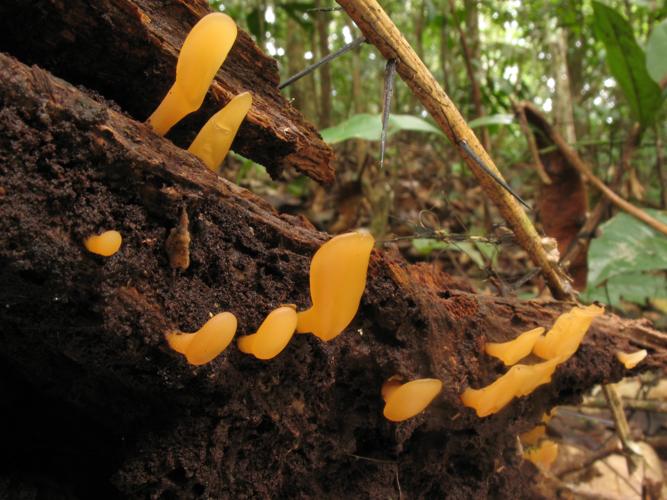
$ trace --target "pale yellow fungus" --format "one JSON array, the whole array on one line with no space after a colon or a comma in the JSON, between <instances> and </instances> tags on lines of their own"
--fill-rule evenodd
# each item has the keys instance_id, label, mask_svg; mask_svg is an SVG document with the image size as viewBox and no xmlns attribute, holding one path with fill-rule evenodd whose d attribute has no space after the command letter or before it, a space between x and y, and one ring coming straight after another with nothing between
<instances>
[{"instance_id":1,"label":"pale yellow fungus","mask_svg":"<svg viewBox=\"0 0 667 500\"><path fill-rule=\"evenodd\" d=\"M557 365L557 360L552 360L532 365L515 365L507 372L491 384L481 389L467 388L460 397L464 405L475 409L479 417L485 417L499 411L512 401L514 397L526 396L534 391L538 386L549 383Z\"/></svg>"},{"instance_id":2,"label":"pale yellow fungus","mask_svg":"<svg viewBox=\"0 0 667 500\"><path fill-rule=\"evenodd\" d=\"M441 391L442 387L442 381L435 379L418 379L399 386L391 383L386 391L387 382L383 388L387 395L385 399L386 403L383 414L389 420L395 422L400 422L417 415L423 411Z\"/></svg>"},{"instance_id":3,"label":"pale yellow fungus","mask_svg":"<svg viewBox=\"0 0 667 500\"><path fill-rule=\"evenodd\" d=\"M486 343L485 348L486 353L501 360L507 366L513 365L530 354L536 342L545 330L543 327L539 327L525 332L521 334L514 340L502 343Z\"/></svg>"},{"instance_id":4,"label":"pale yellow fungus","mask_svg":"<svg viewBox=\"0 0 667 500\"><path fill-rule=\"evenodd\" d=\"M216 171L223 161L227 154L242 122L250 109L252 102L252 94L245 92L236 96L224 107L209 119L187 150L199 158L209 169Z\"/></svg>"},{"instance_id":5,"label":"pale yellow fungus","mask_svg":"<svg viewBox=\"0 0 667 500\"><path fill-rule=\"evenodd\" d=\"M533 463L537 466L543 469L549 469L550 467L556 459L558 454L558 445L554 442L550 440L543 440L538 447L530 448L524 451L524 458L525 458Z\"/></svg>"},{"instance_id":6,"label":"pale yellow fungus","mask_svg":"<svg viewBox=\"0 0 667 500\"><path fill-rule=\"evenodd\" d=\"M334 237L320 247L313 257L310 268L310 291L312 303L312 308L298 314L297 332L302 333L311 333L325 341L333 339L347 327L357 312L365 286L370 254L374 244L374 239L369 233L353 232Z\"/></svg>"},{"instance_id":7,"label":"pale yellow fungus","mask_svg":"<svg viewBox=\"0 0 667 500\"><path fill-rule=\"evenodd\" d=\"M533 446L537 444L540 440L546 436L546 426L542 424L539 424L531 430L519 436L521 442L523 446Z\"/></svg>"},{"instance_id":8,"label":"pale yellow fungus","mask_svg":"<svg viewBox=\"0 0 667 500\"><path fill-rule=\"evenodd\" d=\"M646 350L641 350L631 353L626 353L619 350L616 354L617 359L624 365L626 369L631 369L638 365L642 360L646 358L647 354L648 354Z\"/></svg>"},{"instance_id":9,"label":"pale yellow fungus","mask_svg":"<svg viewBox=\"0 0 667 500\"><path fill-rule=\"evenodd\" d=\"M213 79L227 56L237 36L237 28L235 22L228 15L220 13L212 13L202 18L192 29L186 38L181 48L177 64L175 81L165 97L148 121L158 134L164 135L179 121L188 114L199 109L211 84Z\"/></svg>"},{"instance_id":10,"label":"pale yellow fungus","mask_svg":"<svg viewBox=\"0 0 667 500\"><path fill-rule=\"evenodd\" d=\"M230 343L236 331L237 325L237 320L235 316L227 311L216 315L209 320L195 333L189 333L171 332L167 334L167 340L171 348L180 353L185 355L188 362L193 365L202 365L208 363L220 354Z\"/></svg>"},{"instance_id":11,"label":"pale yellow fungus","mask_svg":"<svg viewBox=\"0 0 667 500\"><path fill-rule=\"evenodd\" d=\"M277 356L287 345L295 332L297 321L297 314L294 305L290 305L277 308L269 314L260 326L256 333L238 338L238 349L245 353L253 354L257 359L267 360Z\"/></svg>"},{"instance_id":12,"label":"pale yellow fungus","mask_svg":"<svg viewBox=\"0 0 667 500\"><path fill-rule=\"evenodd\" d=\"M92 253L107 257L114 255L120 248L122 243L122 236L118 231L112 230L101 233L102 234L91 236L85 239L84 244L85 248Z\"/></svg>"},{"instance_id":13,"label":"pale yellow fungus","mask_svg":"<svg viewBox=\"0 0 667 500\"><path fill-rule=\"evenodd\" d=\"M533 349L534 353L543 359L552 359L557 358L559 363L563 362L573 355L577 350L593 320L595 317L603 314L605 308L595 305L591 305L583 308L577 306L567 313L561 315L557 319L553 326L545 336L538 339Z\"/></svg>"}]
</instances>

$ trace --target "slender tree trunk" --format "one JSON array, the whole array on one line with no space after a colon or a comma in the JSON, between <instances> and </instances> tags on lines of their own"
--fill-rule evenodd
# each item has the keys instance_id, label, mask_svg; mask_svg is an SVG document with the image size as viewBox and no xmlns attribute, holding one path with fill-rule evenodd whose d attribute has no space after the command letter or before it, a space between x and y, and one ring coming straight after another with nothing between
<instances>
[{"instance_id":1,"label":"slender tree trunk","mask_svg":"<svg viewBox=\"0 0 667 500\"><path fill-rule=\"evenodd\" d=\"M322 129L331 125L332 90L330 65L324 65L319 68L320 84L321 91L320 96L320 104L319 125ZM328 12L321 12L316 15L316 27L318 36L319 58L324 58L330 53L328 41L329 30L328 26L329 22ZM315 7L319 9L322 5L321 0L315 0Z\"/></svg>"},{"instance_id":2,"label":"slender tree trunk","mask_svg":"<svg viewBox=\"0 0 667 500\"><path fill-rule=\"evenodd\" d=\"M553 105L554 115L557 128L569 144L574 144L576 141L576 135L573 108L573 101L570 83L570 79L567 61L567 34L563 28L557 28L551 45L554 62L555 95Z\"/></svg>"}]
</instances>

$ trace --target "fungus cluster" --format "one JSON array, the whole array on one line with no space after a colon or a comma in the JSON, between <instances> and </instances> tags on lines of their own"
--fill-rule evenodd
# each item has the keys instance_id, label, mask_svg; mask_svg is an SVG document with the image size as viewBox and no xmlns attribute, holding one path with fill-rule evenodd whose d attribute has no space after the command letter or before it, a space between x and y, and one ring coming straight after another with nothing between
<instances>
[{"instance_id":1,"label":"fungus cluster","mask_svg":"<svg viewBox=\"0 0 667 500\"><path fill-rule=\"evenodd\" d=\"M313 334L324 340L330 340L338 335L349 325L357 311L365 286L370 253L374 243L373 237L366 233L347 233L333 238L318 249L313 258L310 271L311 295L314 305L307 311ZM221 313L210 320L197 332L189 334L173 332L167 334L167 339L171 348L185 356L190 364L199 365L211 361L229 345L236 330L236 318L230 313ZM238 350L262 360L272 359L284 350L297 329L299 318L295 305L282 305L270 313L261 324L257 332L238 338ZM345 279L337 279L336 272Z\"/></svg>"},{"instance_id":2,"label":"fungus cluster","mask_svg":"<svg viewBox=\"0 0 667 500\"><path fill-rule=\"evenodd\" d=\"M560 316L546 335L542 336L544 329L538 328L525 332L513 341L496 344L487 344L486 352L491 355L500 359L507 365L511 365L532 353L547 361L530 365L516 364L490 385L480 389L467 388L460 397L464 405L475 409L480 418L493 414L502 409L516 397L527 396L539 386L550 382L556 367L563 363L575 353L594 318L602 314L605 309L595 305L584 307L576 307Z\"/></svg>"},{"instance_id":3,"label":"fungus cluster","mask_svg":"<svg viewBox=\"0 0 667 500\"><path fill-rule=\"evenodd\" d=\"M153 114L149 117L148 122L158 134L164 135L181 119L200 108L216 74L226 58L233 45L237 35L237 26L230 16L222 13L212 13L202 18L192 29L182 45L177 62L175 81L169 91ZM216 170L222 162L229 150L240 125L248 112L252 103L251 93L245 92L235 97L203 126L188 150L200 159L212 170Z\"/></svg>"}]
</instances>

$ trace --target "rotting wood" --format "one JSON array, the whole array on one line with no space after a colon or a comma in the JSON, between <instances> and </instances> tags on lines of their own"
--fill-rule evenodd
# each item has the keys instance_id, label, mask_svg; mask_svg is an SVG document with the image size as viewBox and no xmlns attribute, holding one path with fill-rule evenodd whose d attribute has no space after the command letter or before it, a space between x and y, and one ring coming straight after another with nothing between
<instances>
[{"instance_id":1,"label":"rotting wood","mask_svg":"<svg viewBox=\"0 0 667 500\"><path fill-rule=\"evenodd\" d=\"M26 63L37 64L70 81L93 89L116 102L135 119L145 120L160 102L173 82L179 49L191 27L211 10L205 0L179 0L167 3L150 0L106 0L102 1L70 0L66 2L14 0L3 0L0 4L0 50L13 54ZM273 176L278 176L285 167L293 168L326 185L334 180L333 151L321 138L316 130L278 91L279 75L276 61L264 54L247 33L239 29L237 40L216 78L200 110L187 117L167 136L186 149L205 122L235 96L247 90L253 93L253 105L232 146L234 151L265 166Z\"/></svg>"},{"instance_id":2,"label":"rotting wood","mask_svg":"<svg viewBox=\"0 0 667 500\"><path fill-rule=\"evenodd\" d=\"M561 299L571 296L569 287L557 266L550 261L538 234L528 216L513 197L487 174L465 150L461 143L466 143L483 162L497 175L502 179L500 172L454 104L376 0L336 0L360 29L368 41L374 45L387 60L396 59L398 73L424 106L457 149L459 153L478 180L485 193L498 208L501 214L513 230L520 245L526 250L534 264L541 269L554 297Z\"/></svg>"},{"instance_id":3,"label":"rotting wood","mask_svg":"<svg viewBox=\"0 0 667 500\"><path fill-rule=\"evenodd\" d=\"M483 354L484 341L505 341L529 327L551 324L571 303L527 302L476 294L428 265L410 265L390 251L373 252L367 287L357 319L343 335L327 345L308 335L298 335L280 356L267 365L242 355L233 345L209 366L193 369L167 347L163 334L170 329L193 330L212 312L231 310L239 318L239 333L251 332L277 304L292 302L307 307L308 265L314 250L326 237L301 218L278 214L258 197L213 174L191 155L154 135L144 123L136 122L42 70L0 55L0 184L4 193L0 206L0 324L0 357L29 383L61 401L67 416L77 407L85 411L78 429L49 450L80 449L91 435L107 459L82 461L73 482L91 493L106 487L127 496L226 496L362 495L395 496L395 467L349 459L351 455L385 458L400 464L401 488L407 496L463 494L472 488L482 495L522 496L532 480L504 458L515 454L516 433L528 430L556 403L572 403L593 384L619 379L625 373L614 352L639 345L652 351L640 369L664 367L667 337L645 323L606 315L595 320L579 352L556 372L553 382L494 416L480 420L458 400L467 385L478 387L497 377L497 363ZM443 392L426 413L398 427L382 419L381 383L394 373L409 378L432 376L444 381ZM174 277L163 247L168 234L184 205L190 215L191 267ZM124 233L124 247L108 261L82 251L81 236L110 223ZM5 452L27 445L33 434L22 429L17 440L3 443ZM95 478L113 474L113 485L81 486L92 472ZM7 384L4 394L17 390Z\"/></svg>"}]
</instances>

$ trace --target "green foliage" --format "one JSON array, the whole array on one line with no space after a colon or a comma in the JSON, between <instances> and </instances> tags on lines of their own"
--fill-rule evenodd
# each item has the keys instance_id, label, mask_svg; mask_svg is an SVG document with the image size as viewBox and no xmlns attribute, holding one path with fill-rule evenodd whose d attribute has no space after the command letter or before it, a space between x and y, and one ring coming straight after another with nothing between
<instances>
[{"instance_id":1,"label":"green foliage","mask_svg":"<svg viewBox=\"0 0 667 500\"><path fill-rule=\"evenodd\" d=\"M622 89L626 97L635 117L644 127L652 123L656 112L659 108L661 101L661 94L660 89L654 80L650 77L646 67L646 56L635 40L632 28L626 19L613 9L599 2L593 1L594 25L597 38L605 44L607 63L612 74Z\"/></svg>"},{"instance_id":2,"label":"green foliage","mask_svg":"<svg viewBox=\"0 0 667 500\"><path fill-rule=\"evenodd\" d=\"M320 132L324 140L329 143L333 144L354 138L372 141L380 141L382 126L381 115L369 114L357 114L337 125L323 130ZM407 115L397 115L391 114L389 120L387 135L390 136L400 131L407 131L432 133L443 136L442 132L436 127L427 121L415 116Z\"/></svg>"},{"instance_id":3,"label":"green foliage","mask_svg":"<svg viewBox=\"0 0 667 500\"><path fill-rule=\"evenodd\" d=\"M495 263L496 257L496 250L495 246L489 243L479 242L470 242L466 241L460 242L446 242L441 240L429 238L414 238L412 241L413 248L420 256L430 256L433 252L446 251L453 251L465 253L480 269L485 269L486 265L484 257Z\"/></svg>"},{"instance_id":4,"label":"green foliage","mask_svg":"<svg viewBox=\"0 0 667 500\"><path fill-rule=\"evenodd\" d=\"M333 144L351 139L362 139L372 141L380 141L382 127L380 114L357 114L335 126L325 129L320 132L326 142ZM407 131L429 133L444 136L440 129L424 119L411 115L391 114L389 118L388 131L386 135L390 136L400 131ZM513 124L514 120L513 114L498 114L483 117L470 121L468 126L475 128L486 126Z\"/></svg>"},{"instance_id":5,"label":"green foliage","mask_svg":"<svg viewBox=\"0 0 667 500\"><path fill-rule=\"evenodd\" d=\"M656 83L660 83L663 79L667 78L667 18L654 27L648 41L646 48L646 63L648 72Z\"/></svg>"},{"instance_id":6,"label":"green foliage","mask_svg":"<svg viewBox=\"0 0 667 500\"><path fill-rule=\"evenodd\" d=\"M588 300L600 300L607 303L607 296L613 306L621 299L642 304L649 298L662 297L667 296L667 285L664 274L648 274L650 272L667 270L667 238L638 220L625 213L619 213L601 227L602 235L592 241L588 255L589 268L587 289L584 295ZM654 210L646 210L654 217L667 223L667 213Z\"/></svg>"}]
</instances>

